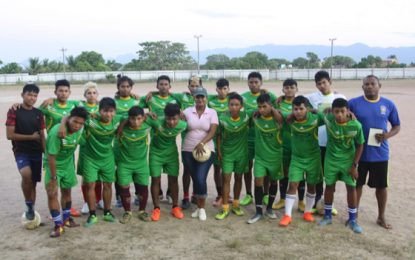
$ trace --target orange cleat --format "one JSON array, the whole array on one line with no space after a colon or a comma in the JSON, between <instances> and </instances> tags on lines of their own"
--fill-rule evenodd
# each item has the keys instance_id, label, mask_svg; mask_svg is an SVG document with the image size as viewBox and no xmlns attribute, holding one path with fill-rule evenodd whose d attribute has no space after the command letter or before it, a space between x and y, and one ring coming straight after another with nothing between
<instances>
[{"instance_id":1,"label":"orange cleat","mask_svg":"<svg viewBox=\"0 0 415 260\"><path fill-rule=\"evenodd\" d=\"M175 218L179 219L183 219L184 217L184 215L181 208L179 207L174 207L173 209L172 207L171 213Z\"/></svg>"},{"instance_id":2,"label":"orange cleat","mask_svg":"<svg viewBox=\"0 0 415 260\"><path fill-rule=\"evenodd\" d=\"M308 222L314 222L315 220L311 212L305 212L303 215L303 219Z\"/></svg>"},{"instance_id":3,"label":"orange cleat","mask_svg":"<svg viewBox=\"0 0 415 260\"><path fill-rule=\"evenodd\" d=\"M291 217L288 215L284 215L280 222L279 223L280 226L283 227L287 227L292 221L292 217Z\"/></svg>"},{"instance_id":4,"label":"orange cleat","mask_svg":"<svg viewBox=\"0 0 415 260\"><path fill-rule=\"evenodd\" d=\"M81 215L80 211L79 211L72 207L70 210L70 215L73 217L80 217Z\"/></svg>"},{"instance_id":5,"label":"orange cleat","mask_svg":"<svg viewBox=\"0 0 415 260\"><path fill-rule=\"evenodd\" d=\"M155 208L152 212L152 213L151 217L152 221L159 221L160 217L160 208Z\"/></svg>"}]
</instances>

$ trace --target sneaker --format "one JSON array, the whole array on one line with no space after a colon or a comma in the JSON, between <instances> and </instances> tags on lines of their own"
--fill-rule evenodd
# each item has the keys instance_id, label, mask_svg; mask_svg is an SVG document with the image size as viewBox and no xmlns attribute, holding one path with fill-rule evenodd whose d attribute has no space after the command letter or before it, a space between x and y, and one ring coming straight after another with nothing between
<instances>
[{"instance_id":1,"label":"sneaker","mask_svg":"<svg viewBox=\"0 0 415 260\"><path fill-rule=\"evenodd\" d=\"M303 215L303 220L305 220L307 222L314 222L315 220L311 212L305 212Z\"/></svg>"},{"instance_id":2,"label":"sneaker","mask_svg":"<svg viewBox=\"0 0 415 260\"><path fill-rule=\"evenodd\" d=\"M89 207L87 203L85 202L82 207L81 209L81 213L84 214L84 215L89 213Z\"/></svg>"},{"instance_id":3,"label":"sneaker","mask_svg":"<svg viewBox=\"0 0 415 260\"><path fill-rule=\"evenodd\" d=\"M199 220L204 221L206 221L207 218L205 209L204 208L200 208L199 211Z\"/></svg>"},{"instance_id":4,"label":"sneaker","mask_svg":"<svg viewBox=\"0 0 415 260\"><path fill-rule=\"evenodd\" d=\"M87 228L91 227L97 223L98 223L98 219L96 215L90 215L87 220L85 224L83 225Z\"/></svg>"},{"instance_id":5,"label":"sneaker","mask_svg":"<svg viewBox=\"0 0 415 260\"><path fill-rule=\"evenodd\" d=\"M173 199L171 195L172 194L167 194L166 196L168 204L171 205L173 204Z\"/></svg>"},{"instance_id":6,"label":"sneaker","mask_svg":"<svg viewBox=\"0 0 415 260\"><path fill-rule=\"evenodd\" d=\"M332 218L326 217L325 217L320 221L319 221L318 225L321 226L326 226L332 224Z\"/></svg>"},{"instance_id":7,"label":"sneaker","mask_svg":"<svg viewBox=\"0 0 415 260\"><path fill-rule=\"evenodd\" d=\"M151 220L154 221L159 221L160 217L160 208L156 208L152 211Z\"/></svg>"},{"instance_id":8,"label":"sneaker","mask_svg":"<svg viewBox=\"0 0 415 260\"><path fill-rule=\"evenodd\" d=\"M128 224L126 223L130 222L131 218L132 218L132 214L131 211L128 211L124 212L124 213L122 217L119 221L121 224Z\"/></svg>"},{"instance_id":9,"label":"sneaker","mask_svg":"<svg viewBox=\"0 0 415 260\"><path fill-rule=\"evenodd\" d=\"M288 215L284 215L280 222L279 221L279 226L283 227L287 227L292 221L292 217Z\"/></svg>"},{"instance_id":10,"label":"sneaker","mask_svg":"<svg viewBox=\"0 0 415 260\"><path fill-rule=\"evenodd\" d=\"M109 222L115 222L115 220L116 220L114 215L110 212L109 212L105 214L104 213L103 219L104 221Z\"/></svg>"},{"instance_id":11,"label":"sneaker","mask_svg":"<svg viewBox=\"0 0 415 260\"><path fill-rule=\"evenodd\" d=\"M197 199L193 194L191 197L191 203L193 204L197 204Z\"/></svg>"},{"instance_id":12,"label":"sneaker","mask_svg":"<svg viewBox=\"0 0 415 260\"><path fill-rule=\"evenodd\" d=\"M31 221L34 220L35 216L35 214L34 210L29 210L25 212L25 215L26 219Z\"/></svg>"},{"instance_id":13,"label":"sneaker","mask_svg":"<svg viewBox=\"0 0 415 260\"><path fill-rule=\"evenodd\" d=\"M122 208L123 207L121 199L116 199L115 207L120 208Z\"/></svg>"},{"instance_id":14,"label":"sneaker","mask_svg":"<svg viewBox=\"0 0 415 260\"><path fill-rule=\"evenodd\" d=\"M134 201L134 205L139 206L139 202L140 202L138 195L135 195Z\"/></svg>"},{"instance_id":15,"label":"sneaker","mask_svg":"<svg viewBox=\"0 0 415 260\"><path fill-rule=\"evenodd\" d=\"M64 227L62 226L55 226L50 233L50 237L53 238L60 237L64 232Z\"/></svg>"},{"instance_id":16,"label":"sneaker","mask_svg":"<svg viewBox=\"0 0 415 260\"><path fill-rule=\"evenodd\" d=\"M197 208L191 215L192 218L198 218L199 216L199 208Z\"/></svg>"},{"instance_id":17,"label":"sneaker","mask_svg":"<svg viewBox=\"0 0 415 260\"><path fill-rule=\"evenodd\" d=\"M72 217L68 217L70 218L65 221L64 222L64 226L70 228L78 227L81 225L77 223L76 223Z\"/></svg>"},{"instance_id":18,"label":"sneaker","mask_svg":"<svg viewBox=\"0 0 415 260\"><path fill-rule=\"evenodd\" d=\"M148 213L144 211L139 211L138 214L138 218L143 221L146 222L150 222L151 220L151 219Z\"/></svg>"},{"instance_id":19,"label":"sneaker","mask_svg":"<svg viewBox=\"0 0 415 260\"><path fill-rule=\"evenodd\" d=\"M181 208L184 210L188 209L190 207L190 203L189 199L183 199L181 204Z\"/></svg>"},{"instance_id":20,"label":"sneaker","mask_svg":"<svg viewBox=\"0 0 415 260\"><path fill-rule=\"evenodd\" d=\"M73 217L80 217L81 215L81 213L77 210L75 208L71 208L70 211L70 215Z\"/></svg>"},{"instance_id":21,"label":"sneaker","mask_svg":"<svg viewBox=\"0 0 415 260\"><path fill-rule=\"evenodd\" d=\"M305 205L304 200L300 200L299 202L298 200L298 209L300 212L304 212L305 210Z\"/></svg>"},{"instance_id":22,"label":"sneaker","mask_svg":"<svg viewBox=\"0 0 415 260\"><path fill-rule=\"evenodd\" d=\"M262 216L264 215L260 214L257 213L246 222L249 224L253 224L257 222L258 221L264 217Z\"/></svg>"},{"instance_id":23,"label":"sneaker","mask_svg":"<svg viewBox=\"0 0 415 260\"><path fill-rule=\"evenodd\" d=\"M229 214L229 210L225 210L223 209L218 213L216 214L215 219L220 220L222 220L226 218Z\"/></svg>"},{"instance_id":24,"label":"sneaker","mask_svg":"<svg viewBox=\"0 0 415 260\"><path fill-rule=\"evenodd\" d=\"M102 199L97 203L97 208L101 210L105 209L104 208L104 203Z\"/></svg>"},{"instance_id":25,"label":"sneaker","mask_svg":"<svg viewBox=\"0 0 415 260\"><path fill-rule=\"evenodd\" d=\"M273 204L272 209L277 210L281 209L285 207L285 199L280 199L279 201Z\"/></svg>"},{"instance_id":26,"label":"sneaker","mask_svg":"<svg viewBox=\"0 0 415 260\"><path fill-rule=\"evenodd\" d=\"M244 212L241 207L237 206L239 207L232 207L232 213L236 215L237 216L243 216L244 214Z\"/></svg>"},{"instance_id":27,"label":"sneaker","mask_svg":"<svg viewBox=\"0 0 415 260\"><path fill-rule=\"evenodd\" d=\"M355 233L359 234L363 232L363 230L358 224L356 220L350 221L349 219L346 223L346 227L347 226Z\"/></svg>"},{"instance_id":28,"label":"sneaker","mask_svg":"<svg viewBox=\"0 0 415 260\"><path fill-rule=\"evenodd\" d=\"M264 195L263 198L263 203L264 205L268 205L269 197L268 193L267 195Z\"/></svg>"},{"instance_id":29,"label":"sneaker","mask_svg":"<svg viewBox=\"0 0 415 260\"><path fill-rule=\"evenodd\" d=\"M277 217L277 216L274 212L272 208L268 209L267 208L265 212L265 216L266 216L271 219L276 219Z\"/></svg>"},{"instance_id":30,"label":"sneaker","mask_svg":"<svg viewBox=\"0 0 415 260\"><path fill-rule=\"evenodd\" d=\"M253 202L253 198L252 195L247 194L240 202L241 207L242 206L246 206L252 203Z\"/></svg>"},{"instance_id":31,"label":"sneaker","mask_svg":"<svg viewBox=\"0 0 415 260\"><path fill-rule=\"evenodd\" d=\"M217 196L215 200L212 202L214 203L212 203L214 207L218 207L222 206L222 197L218 196Z\"/></svg>"},{"instance_id":32,"label":"sneaker","mask_svg":"<svg viewBox=\"0 0 415 260\"><path fill-rule=\"evenodd\" d=\"M184 217L184 215L181 208L176 206L177 207L172 208L171 213L175 218L179 219L183 219Z\"/></svg>"}]
</instances>

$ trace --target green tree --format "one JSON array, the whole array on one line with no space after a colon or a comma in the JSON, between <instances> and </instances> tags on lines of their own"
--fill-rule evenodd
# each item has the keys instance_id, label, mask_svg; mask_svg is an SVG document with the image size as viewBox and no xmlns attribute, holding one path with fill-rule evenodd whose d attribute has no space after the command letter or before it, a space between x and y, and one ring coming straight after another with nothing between
<instances>
[{"instance_id":1,"label":"green tree","mask_svg":"<svg viewBox=\"0 0 415 260\"><path fill-rule=\"evenodd\" d=\"M15 62L11 62L13 63L9 63L0 68L0 73L3 74L8 74L21 73L23 72L23 68L17 63Z\"/></svg>"},{"instance_id":2,"label":"green tree","mask_svg":"<svg viewBox=\"0 0 415 260\"><path fill-rule=\"evenodd\" d=\"M242 62L249 65L247 69L267 69L269 65L268 63L268 59L267 55L260 52L252 51L254 52L248 52L245 56L241 58Z\"/></svg>"},{"instance_id":3,"label":"green tree","mask_svg":"<svg viewBox=\"0 0 415 260\"><path fill-rule=\"evenodd\" d=\"M294 59L292 63L293 67L299 68L302 69L307 68L309 63L309 60L302 57L297 57L299 58Z\"/></svg>"},{"instance_id":4,"label":"green tree","mask_svg":"<svg viewBox=\"0 0 415 260\"><path fill-rule=\"evenodd\" d=\"M376 57L372 55L368 55L367 57L361 58L361 61L355 66L358 68L368 68L377 67L381 67L382 63L382 61L381 57L377 56Z\"/></svg>"},{"instance_id":5,"label":"green tree","mask_svg":"<svg viewBox=\"0 0 415 260\"><path fill-rule=\"evenodd\" d=\"M28 73L32 75L35 75L41 72L42 68L42 64L40 62L39 58L37 57L33 58L29 58L29 66L27 68Z\"/></svg>"},{"instance_id":6,"label":"green tree","mask_svg":"<svg viewBox=\"0 0 415 260\"><path fill-rule=\"evenodd\" d=\"M123 65L122 64L117 62L114 60L107 60L106 65L106 66L110 68L110 70L114 71L118 71Z\"/></svg>"},{"instance_id":7,"label":"green tree","mask_svg":"<svg viewBox=\"0 0 415 260\"><path fill-rule=\"evenodd\" d=\"M227 56L223 54L213 54L215 55L210 55L205 59L207 60L205 64L201 66L201 68L206 69L226 69L230 67L230 58Z\"/></svg>"},{"instance_id":8,"label":"green tree","mask_svg":"<svg viewBox=\"0 0 415 260\"><path fill-rule=\"evenodd\" d=\"M285 59L278 58L268 59L268 65L269 69L279 69L283 66L287 66L292 63L291 62Z\"/></svg>"},{"instance_id":9,"label":"green tree","mask_svg":"<svg viewBox=\"0 0 415 260\"><path fill-rule=\"evenodd\" d=\"M94 51L85 51L78 55L75 59L75 67L77 71L109 71L110 69L105 63L105 61L102 55L103 54L98 53Z\"/></svg>"},{"instance_id":10,"label":"green tree","mask_svg":"<svg viewBox=\"0 0 415 260\"><path fill-rule=\"evenodd\" d=\"M66 58L67 65L66 63L67 68L68 66L69 71L76 71L76 60L74 56L72 55L68 56Z\"/></svg>"},{"instance_id":11,"label":"green tree","mask_svg":"<svg viewBox=\"0 0 415 260\"><path fill-rule=\"evenodd\" d=\"M347 56L336 55L336 56L326 58L323 62L322 65L323 68L330 68L331 64L332 63L333 63L333 67L342 68L352 68L356 63L353 59Z\"/></svg>"},{"instance_id":12,"label":"green tree","mask_svg":"<svg viewBox=\"0 0 415 260\"><path fill-rule=\"evenodd\" d=\"M307 52L306 54L308 61L307 69L308 68L319 68L320 66L320 60L317 54L316 54L312 52Z\"/></svg>"}]
</instances>

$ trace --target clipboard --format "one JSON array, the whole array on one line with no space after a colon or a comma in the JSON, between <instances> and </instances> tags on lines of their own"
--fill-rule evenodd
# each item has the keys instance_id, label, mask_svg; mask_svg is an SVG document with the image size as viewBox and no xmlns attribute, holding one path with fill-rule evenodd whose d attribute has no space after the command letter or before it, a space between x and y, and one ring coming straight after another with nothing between
<instances>
[{"instance_id":1,"label":"clipboard","mask_svg":"<svg viewBox=\"0 0 415 260\"><path fill-rule=\"evenodd\" d=\"M376 140L375 135L377 134L381 134L383 133L383 129L371 128L369 130L368 139L368 143L367 141L368 146L373 146L380 147L381 145L381 143Z\"/></svg>"}]
</instances>

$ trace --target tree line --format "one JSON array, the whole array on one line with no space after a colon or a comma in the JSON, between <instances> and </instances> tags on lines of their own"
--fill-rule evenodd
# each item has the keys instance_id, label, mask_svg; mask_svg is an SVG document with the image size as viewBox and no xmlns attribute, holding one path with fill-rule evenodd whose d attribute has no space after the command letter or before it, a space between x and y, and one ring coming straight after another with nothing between
<instances>
[{"instance_id":1,"label":"tree line","mask_svg":"<svg viewBox=\"0 0 415 260\"><path fill-rule=\"evenodd\" d=\"M70 55L66 57L65 62L46 59L41 60L39 57L33 57L29 58L28 65L24 67L15 62L4 64L0 59L0 74L23 73L28 73L34 75L41 73L60 72L66 71L73 72L98 71L132 71L155 70L188 70L197 68L197 63L190 55L184 43L165 41L146 41L138 44L140 49L137 53L137 57L124 65L113 60L105 60L102 54L94 51L84 51L77 56ZM350 57L338 55L321 59L318 55L312 52L307 52L305 57L298 57L291 61L283 58L269 58L266 54L259 52L253 51L247 53L242 57L237 57L231 58L224 54L214 54L207 57L205 64L201 64L201 69L215 70L228 69L268 69L273 70L287 68L311 69L320 68L329 68L332 66L335 68L372 68L387 67L391 68L408 67L403 63L398 63L396 55L392 55L388 56L388 62L383 61L381 57L372 55L363 58L359 61L355 61ZM415 66L414 62L408 66Z\"/></svg>"}]
</instances>

